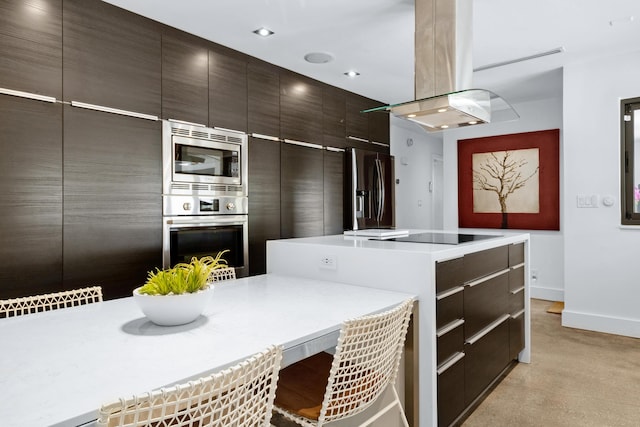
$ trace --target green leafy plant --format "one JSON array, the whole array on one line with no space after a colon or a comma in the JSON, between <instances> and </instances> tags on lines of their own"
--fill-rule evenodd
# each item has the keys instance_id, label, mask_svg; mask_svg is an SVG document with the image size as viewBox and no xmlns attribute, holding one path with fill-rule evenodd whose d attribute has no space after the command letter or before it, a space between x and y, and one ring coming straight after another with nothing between
<instances>
[{"instance_id":1,"label":"green leafy plant","mask_svg":"<svg viewBox=\"0 0 640 427\"><path fill-rule=\"evenodd\" d=\"M221 257L230 250L225 250L218 253L215 257L209 256L199 258L193 257L190 263L180 263L169 269L150 271L146 282L138 291L140 294L155 295L160 295L192 293L199 291L207 287L210 274L213 270L228 267L227 261Z\"/></svg>"}]
</instances>

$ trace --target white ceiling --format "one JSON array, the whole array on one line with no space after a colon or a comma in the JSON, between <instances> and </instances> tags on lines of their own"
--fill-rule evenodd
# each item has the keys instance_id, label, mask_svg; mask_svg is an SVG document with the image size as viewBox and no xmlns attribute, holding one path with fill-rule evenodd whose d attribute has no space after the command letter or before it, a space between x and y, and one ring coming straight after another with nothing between
<instances>
[{"instance_id":1,"label":"white ceiling","mask_svg":"<svg viewBox=\"0 0 640 427\"><path fill-rule=\"evenodd\" d=\"M414 0L103 0L115 5L318 80L387 103L413 100L413 60ZM640 51L640 0L474 0L473 63L475 68L529 56L563 46L565 52L558 54L474 73L472 86L492 90L511 102L557 96L562 92L561 68L565 64L595 57ZM324 64L305 63L304 55L311 52L326 52L334 56L334 61ZM262 38L251 32L263 25L276 33L268 38ZM342 74L349 70L359 71L360 77L350 78Z\"/></svg>"}]
</instances>

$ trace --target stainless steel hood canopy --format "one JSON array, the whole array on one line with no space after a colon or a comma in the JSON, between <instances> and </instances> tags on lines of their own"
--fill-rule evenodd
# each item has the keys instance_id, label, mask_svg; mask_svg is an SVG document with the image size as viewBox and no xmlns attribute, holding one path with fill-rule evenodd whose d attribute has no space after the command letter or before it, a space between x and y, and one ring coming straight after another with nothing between
<instances>
[{"instance_id":1,"label":"stainless steel hood canopy","mask_svg":"<svg viewBox=\"0 0 640 427\"><path fill-rule=\"evenodd\" d=\"M415 0L415 100L371 109L364 112L389 111L395 115L416 122L429 131L440 131L446 129L520 118L509 104L493 92L482 89L470 89L473 71L472 64L472 0Z\"/></svg>"}]
</instances>

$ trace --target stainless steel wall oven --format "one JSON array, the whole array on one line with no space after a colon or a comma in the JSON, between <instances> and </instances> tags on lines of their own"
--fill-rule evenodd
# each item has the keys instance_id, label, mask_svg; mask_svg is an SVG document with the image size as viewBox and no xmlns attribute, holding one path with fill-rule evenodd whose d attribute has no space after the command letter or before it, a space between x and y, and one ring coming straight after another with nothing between
<instances>
[{"instance_id":1,"label":"stainless steel wall oven","mask_svg":"<svg viewBox=\"0 0 640 427\"><path fill-rule=\"evenodd\" d=\"M206 127L175 121L163 121L163 267L167 268L181 262L189 262L191 257L214 256L220 251L228 249L224 257L231 266L235 267L237 277L248 276L248 229L247 148L247 137L244 133Z\"/></svg>"}]
</instances>

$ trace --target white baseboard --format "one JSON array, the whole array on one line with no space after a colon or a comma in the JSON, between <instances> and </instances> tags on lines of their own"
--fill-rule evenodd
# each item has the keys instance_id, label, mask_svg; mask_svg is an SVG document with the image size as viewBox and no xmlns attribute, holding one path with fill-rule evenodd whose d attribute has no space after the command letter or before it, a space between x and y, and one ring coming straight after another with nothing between
<instances>
[{"instance_id":1,"label":"white baseboard","mask_svg":"<svg viewBox=\"0 0 640 427\"><path fill-rule=\"evenodd\" d=\"M572 311L569 311L565 308L562 313L562 326L607 333L631 337L640 338L640 320L624 318Z\"/></svg>"},{"instance_id":2,"label":"white baseboard","mask_svg":"<svg viewBox=\"0 0 640 427\"><path fill-rule=\"evenodd\" d=\"M530 285L529 292L530 290L530 298L546 300L551 301L564 301L564 289L546 287L542 286Z\"/></svg>"}]
</instances>

